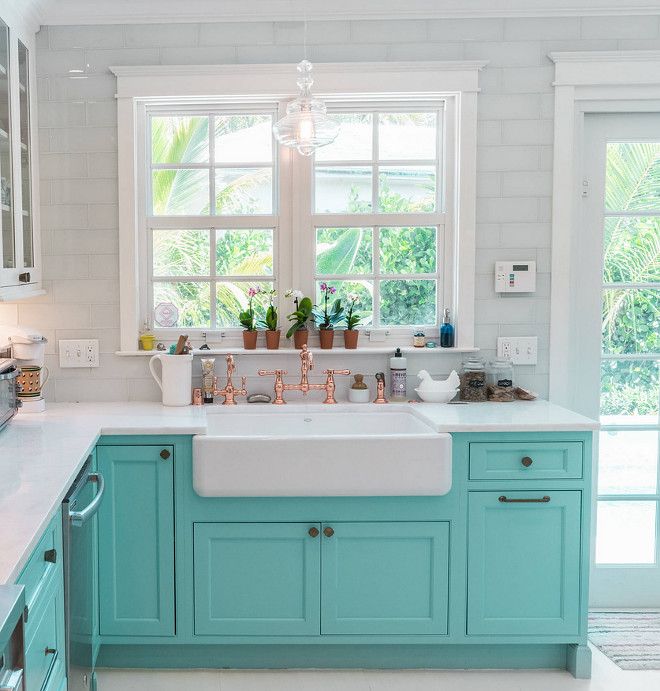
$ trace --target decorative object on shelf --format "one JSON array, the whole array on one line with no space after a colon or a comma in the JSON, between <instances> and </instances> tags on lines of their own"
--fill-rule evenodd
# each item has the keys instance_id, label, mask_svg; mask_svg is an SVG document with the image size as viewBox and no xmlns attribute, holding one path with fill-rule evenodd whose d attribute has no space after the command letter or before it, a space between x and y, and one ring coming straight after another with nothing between
<instances>
[{"instance_id":1,"label":"decorative object on shelf","mask_svg":"<svg viewBox=\"0 0 660 691\"><path fill-rule=\"evenodd\" d=\"M407 396L407 359L403 357L401 349L397 347L394 355L390 360L390 398L394 401L405 401Z\"/></svg>"},{"instance_id":2,"label":"decorative object on shelf","mask_svg":"<svg viewBox=\"0 0 660 691\"><path fill-rule=\"evenodd\" d=\"M426 337L424 333L420 331L413 335L413 346L419 348L426 347Z\"/></svg>"},{"instance_id":3,"label":"decorative object on shelf","mask_svg":"<svg viewBox=\"0 0 660 691\"><path fill-rule=\"evenodd\" d=\"M285 297L293 297L295 309L287 318L292 324L287 332L286 337L290 339L293 334L295 348L300 349L308 343L308 334L307 323L312 313L313 306L310 298L304 296L302 292L298 290L290 289L285 292Z\"/></svg>"},{"instance_id":4,"label":"decorative object on shelf","mask_svg":"<svg viewBox=\"0 0 660 691\"><path fill-rule=\"evenodd\" d=\"M385 376L383 372L380 372L375 374L377 385L377 392L376 399L373 400L374 404L384 404L389 403L385 396Z\"/></svg>"},{"instance_id":5,"label":"decorative object on shelf","mask_svg":"<svg viewBox=\"0 0 660 691\"><path fill-rule=\"evenodd\" d=\"M428 341L425 345L425 347L429 349L433 349L436 348L436 342L431 340L432 341Z\"/></svg>"},{"instance_id":6,"label":"decorative object on shelf","mask_svg":"<svg viewBox=\"0 0 660 691\"><path fill-rule=\"evenodd\" d=\"M210 350L210 348L207 342L207 333L203 331L201 335L203 340L203 344L200 346L199 350Z\"/></svg>"},{"instance_id":7,"label":"decorative object on shelf","mask_svg":"<svg viewBox=\"0 0 660 691\"><path fill-rule=\"evenodd\" d=\"M149 361L150 372L161 390L162 394L162 403L166 406L190 406L191 400L192 362L193 358L192 353L177 355L159 353L151 357ZM162 376L157 375L155 368L155 361L160 361Z\"/></svg>"},{"instance_id":8,"label":"decorative object on shelf","mask_svg":"<svg viewBox=\"0 0 660 691\"><path fill-rule=\"evenodd\" d=\"M336 294L336 288L324 282L319 286L323 296L323 304L321 309L316 305L314 306L313 313L316 324L319 330L320 344L321 349L331 349L333 346L335 326L343 320L344 314L340 299L335 299L331 307L329 304L330 300L330 296Z\"/></svg>"},{"instance_id":9,"label":"decorative object on shelf","mask_svg":"<svg viewBox=\"0 0 660 691\"><path fill-rule=\"evenodd\" d=\"M364 374L354 374L354 382L351 386L348 393L349 401L353 403L368 403L370 400L370 392L368 387L364 380Z\"/></svg>"},{"instance_id":10,"label":"decorative object on shelf","mask_svg":"<svg viewBox=\"0 0 660 691\"><path fill-rule=\"evenodd\" d=\"M513 366L511 362L508 358L502 358L491 361L489 367L487 377L487 386L488 400L496 402L509 402L515 399L513 380Z\"/></svg>"},{"instance_id":11,"label":"decorative object on shelf","mask_svg":"<svg viewBox=\"0 0 660 691\"><path fill-rule=\"evenodd\" d=\"M344 331L344 345L346 349L356 349L358 344L359 332L356 327L360 324L361 316L354 313L355 303L358 301L359 297L356 293L349 293L348 298L348 308L345 316L346 328Z\"/></svg>"},{"instance_id":12,"label":"decorative object on shelf","mask_svg":"<svg viewBox=\"0 0 660 691\"><path fill-rule=\"evenodd\" d=\"M156 350L159 351L163 351L167 350L167 349L164 343L160 342L156 345Z\"/></svg>"},{"instance_id":13,"label":"decorative object on shelf","mask_svg":"<svg viewBox=\"0 0 660 691\"><path fill-rule=\"evenodd\" d=\"M203 402L206 404L212 404L214 399L213 394L215 386L215 358L201 358L200 362L202 374L202 382Z\"/></svg>"},{"instance_id":14,"label":"decorative object on shelf","mask_svg":"<svg viewBox=\"0 0 660 691\"><path fill-rule=\"evenodd\" d=\"M145 321L142 332L139 337L139 343L140 349L146 351L150 351L154 350L155 342L155 335L151 332L147 319Z\"/></svg>"},{"instance_id":15,"label":"decorative object on shelf","mask_svg":"<svg viewBox=\"0 0 660 691\"><path fill-rule=\"evenodd\" d=\"M487 400L486 374L485 367L485 360L476 355L471 355L462 363L460 378L460 395L462 400L470 402L482 402Z\"/></svg>"},{"instance_id":16,"label":"decorative object on shelf","mask_svg":"<svg viewBox=\"0 0 660 691\"><path fill-rule=\"evenodd\" d=\"M247 308L239 313L239 320L244 329L243 335L244 349L249 350L256 349L257 338L256 319L253 302L255 298L261 291L260 286L250 287L248 291L248 303Z\"/></svg>"},{"instance_id":17,"label":"decorative object on shelf","mask_svg":"<svg viewBox=\"0 0 660 691\"><path fill-rule=\"evenodd\" d=\"M273 126L273 133L278 142L283 145L295 149L303 156L311 156L317 148L333 143L339 131L339 126L337 122L328 117L325 103L319 99L314 98L311 93L311 88L314 81L311 73L314 66L305 58L297 65L298 77L296 82L299 89L298 97L287 104L286 115ZM305 20L305 35L307 25Z\"/></svg>"},{"instance_id":18,"label":"decorative object on shelf","mask_svg":"<svg viewBox=\"0 0 660 691\"><path fill-rule=\"evenodd\" d=\"M204 405L203 404L202 389L198 387L193 389L193 393L192 398L193 405L198 406Z\"/></svg>"},{"instance_id":19,"label":"decorative object on shelf","mask_svg":"<svg viewBox=\"0 0 660 691\"><path fill-rule=\"evenodd\" d=\"M280 331L278 328L278 316L277 309L273 302L276 295L276 290L273 289L268 292L269 304L264 319L260 321L260 326L265 327L266 341L266 347L270 350L275 350L279 349L280 337Z\"/></svg>"},{"instance_id":20,"label":"decorative object on shelf","mask_svg":"<svg viewBox=\"0 0 660 691\"><path fill-rule=\"evenodd\" d=\"M426 370L422 370L417 374L421 384L415 390L421 399L426 402L441 403L447 403L455 397L459 389L460 383L460 379L456 371L452 371L446 380L433 380L430 374Z\"/></svg>"},{"instance_id":21,"label":"decorative object on shelf","mask_svg":"<svg viewBox=\"0 0 660 691\"><path fill-rule=\"evenodd\" d=\"M440 346L444 348L450 348L454 346L455 334L453 325L451 323L449 308L444 308L444 314L443 323L440 329Z\"/></svg>"},{"instance_id":22,"label":"decorative object on shelf","mask_svg":"<svg viewBox=\"0 0 660 691\"><path fill-rule=\"evenodd\" d=\"M155 306L154 311L154 323L158 326L164 328L173 328L178 324L179 314L178 308L174 304L162 302Z\"/></svg>"}]
</instances>

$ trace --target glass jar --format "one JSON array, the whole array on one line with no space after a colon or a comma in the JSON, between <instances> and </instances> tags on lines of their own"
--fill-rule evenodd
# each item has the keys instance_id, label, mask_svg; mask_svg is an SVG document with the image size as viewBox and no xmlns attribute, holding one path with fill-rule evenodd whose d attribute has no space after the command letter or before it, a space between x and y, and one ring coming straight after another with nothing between
<instances>
[{"instance_id":1,"label":"glass jar","mask_svg":"<svg viewBox=\"0 0 660 691\"><path fill-rule=\"evenodd\" d=\"M499 402L508 402L514 400L513 372L513 366L510 360L506 358L502 358L491 361L489 366L487 380L488 400Z\"/></svg>"},{"instance_id":2,"label":"glass jar","mask_svg":"<svg viewBox=\"0 0 660 691\"><path fill-rule=\"evenodd\" d=\"M486 371L486 363L484 359L476 355L470 356L462 363L460 377L460 396L461 400L472 402L481 402L487 400Z\"/></svg>"}]
</instances>

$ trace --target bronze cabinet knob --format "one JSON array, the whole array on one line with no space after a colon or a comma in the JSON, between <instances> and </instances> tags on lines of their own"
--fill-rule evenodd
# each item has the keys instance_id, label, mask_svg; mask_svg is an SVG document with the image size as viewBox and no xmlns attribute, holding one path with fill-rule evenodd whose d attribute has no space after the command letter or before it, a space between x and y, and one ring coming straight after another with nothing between
<instances>
[{"instance_id":1,"label":"bronze cabinet knob","mask_svg":"<svg viewBox=\"0 0 660 691\"><path fill-rule=\"evenodd\" d=\"M334 529L328 526L323 529L323 531L324 535L329 538L333 536L334 534Z\"/></svg>"},{"instance_id":2,"label":"bronze cabinet knob","mask_svg":"<svg viewBox=\"0 0 660 691\"><path fill-rule=\"evenodd\" d=\"M319 531L318 528L314 527L311 527L308 531L309 536L313 538L315 538L319 535Z\"/></svg>"},{"instance_id":3,"label":"bronze cabinet knob","mask_svg":"<svg viewBox=\"0 0 660 691\"><path fill-rule=\"evenodd\" d=\"M164 449L160 452L160 456L163 460L167 460L170 456L171 454L169 450L165 449Z\"/></svg>"},{"instance_id":4,"label":"bronze cabinet knob","mask_svg":"<svg viewBox=\"0 0 660 691\"><path fill-rule=\"evenodd\" d=\"M523 457L521 462L523 466L527 468L531 466L533 462L532 458L531 458L527 456Z\"/></svg>"}]
</instances>

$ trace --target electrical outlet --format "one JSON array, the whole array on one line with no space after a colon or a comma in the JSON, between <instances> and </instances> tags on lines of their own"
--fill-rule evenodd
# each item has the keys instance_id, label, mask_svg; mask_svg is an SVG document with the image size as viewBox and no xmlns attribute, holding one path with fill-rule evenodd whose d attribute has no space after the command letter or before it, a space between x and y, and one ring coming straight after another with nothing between
<instances>
[{"instance_id":1,"label":"electrical outlet","mask_svg":"<svg viewBox=\"0 0 660 691\"><path fill-rule=\"evenodd\" d=\"M58 344L59 350L59 360L60 368L94 368L99 367L99 341L96 339L81 339L77 340L59 340Z\"/></svg>"},{"instance_id":2,"label":"electrical outlet","mask_svg":"<svg viewBox=\"0 0 660 691\"><path fill-rule=\"evenodd\" d=\"M504 357L510 359L513 364L518 365L533 365L537 364L538 348L538 337L499 337L497 340L497 353L498 357Z\"/></svg>"}]
</instances>

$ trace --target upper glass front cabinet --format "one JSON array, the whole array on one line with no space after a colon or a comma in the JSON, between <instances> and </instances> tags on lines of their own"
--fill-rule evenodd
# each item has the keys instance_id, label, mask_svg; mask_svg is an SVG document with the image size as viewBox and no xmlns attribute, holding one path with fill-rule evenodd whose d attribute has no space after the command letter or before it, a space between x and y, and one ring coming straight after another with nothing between
<instances>
[{"instance_id":1,"label":"upper glass front cabinet","mask_svg":"<svg viewBox=\"0 0 660 691\"><path fill-rule=\"evenodd\" d=\"M18 45L19 106L20 132L20 147L21 153L20 158L21 180L21 202L22 246L23 268L29 268L34 266L34 253L32 207L31 182L31 153L30 90L29 51L19 40Z\"/></svg>"},{"instance_id":2,"label":"upper glass front cabinet","mask_svg":"<svg viewBox=\"0 0 660 691\"><path fill-rule=\"evenodd\" d=\"M2 269L13 269L17 267L16 255L17 255L13 198L14 199L12 160L12 134L11 120L12 116L10 78L10 50L9 27L0 19L0 188L2 248Z\"/></svg>"}]
</instances>

